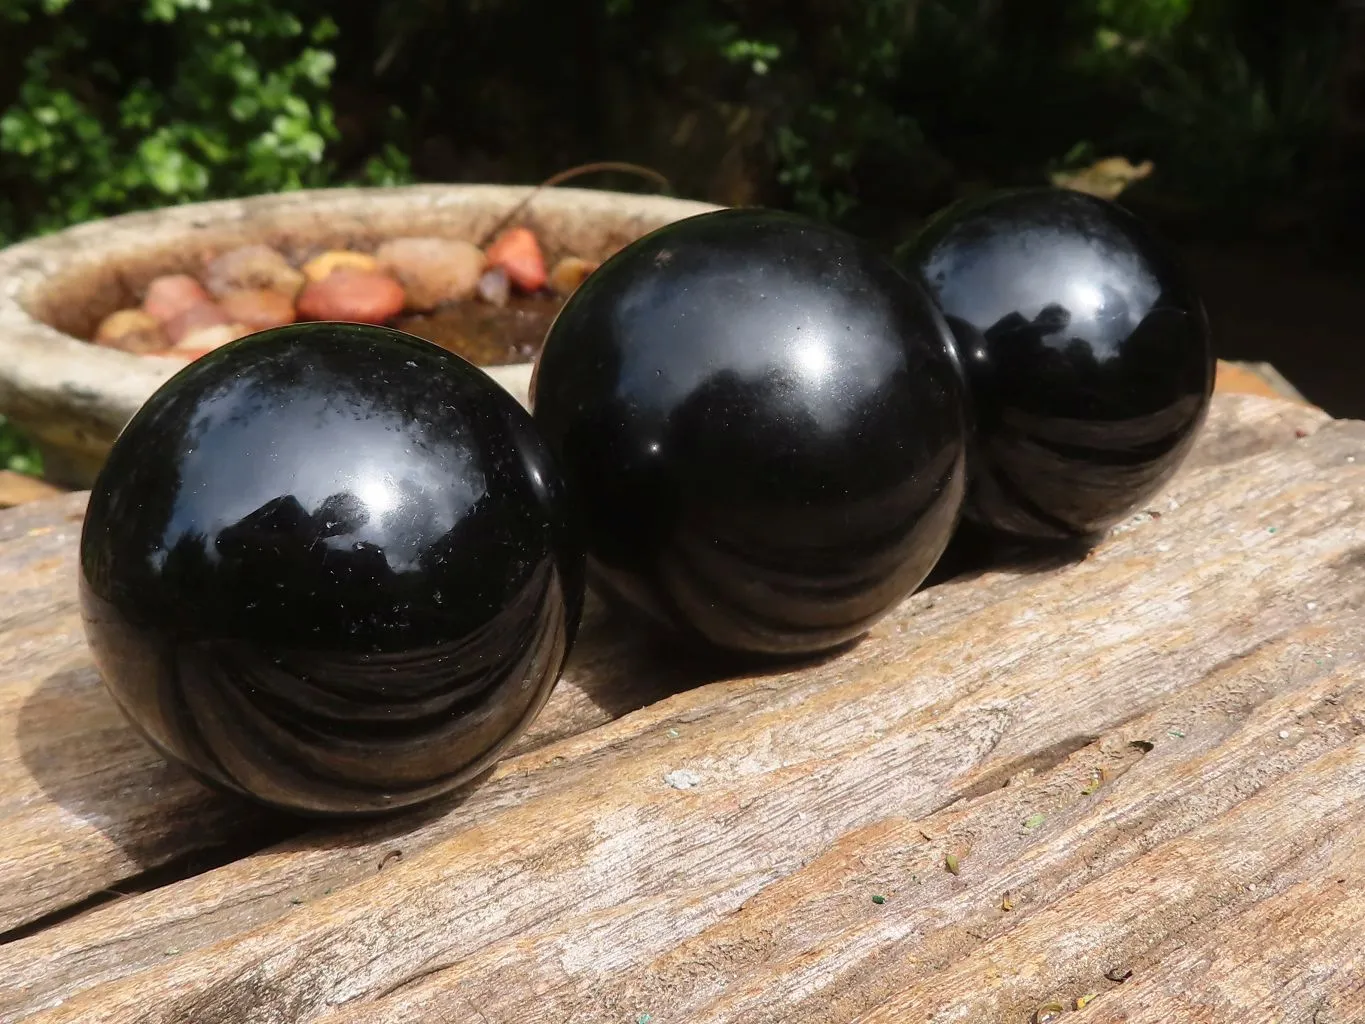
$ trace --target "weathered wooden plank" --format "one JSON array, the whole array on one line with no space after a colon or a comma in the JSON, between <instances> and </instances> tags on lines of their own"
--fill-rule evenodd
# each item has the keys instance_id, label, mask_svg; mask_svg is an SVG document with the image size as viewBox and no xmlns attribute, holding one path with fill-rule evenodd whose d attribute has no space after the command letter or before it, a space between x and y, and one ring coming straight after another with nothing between
<instances>
[{"instance_id":1,"label":"weathered wooden plank","mask_svg":"<svg viewBox=\"0 0 1365 1024\"><path fill-rule=\"evenodd\" d=\"M103 690L85 649L75 604L74 551L85 497L74 495L0 514L0 814L18 838L0 852L0 932L20 926L101 892L136 882L140 876L208 850L270 841L286 826L255 811L207 793L151 753L126 726ZM574 660L549 705L518 749L523 751L606 722L696 680L697 667L653 658L647 670L623 669L625 654L639 645L595 607L590 610ZM1322 412L1278 402L1221 398L1190 464L1196 467L1249 456L1307 435L1329 420Z\"/></svg>"},{"instance_id":2,"label":"weathered wooden plank","mask_svg":"<svg viewBox=\"0 0 1365 1024\"><path fill-rule=\"evenodd\" d=\"M889 1024L906 1020L995 1019L1008 1012L1017 1018L1060 994L1064 1005L1105 986L1105 964L1123 964L1143 956L1152 943L1178 936L1186 943L1203 946L1202 925L1231 906L1254 904L1259 898L1246 886L1264 884L1279 890L1281 875L1323 849L1323 832L1350 848L1365 838L1365 817L1361 814L1362 786L1365 782L1365 744L1356 742L1298 770L1290 779L1252 797L1218 820L1163 845L1055 902L1023 924L887 1000L860 1018L867 1024ZM1222 955L1255 963L1266 981L1280 991L1280 1002L1268 1004L1259 988L1236 992L1208 978L1185 996L1202 1002L1222 1020L1308 1020L1324 991L1314 986L1288 987L1299 978L1274 971L1275 965L1257 945L1255 933L1233 930L1232 945ZM1314 884L1346 882L1341 874L1330 882L1314 873ZM1126 992L1111 996L1116 1007L1130 1001Z\"/></svg>"},{"instance_id":3,"label":"weathered wooden plank","mask_svg":"<svg viewBox=\"0 0 1365 1024\"><path fill-rule=\"evenodd\" d=\"M149 872L220 847L239 852L262 847L303 827L206 791L178 769L163 762L128 726L105 692L86 650L75 600L74 549L84 505L84 494L5 513L0 519L0 814L12 836L0 851L0 932L15 928L104 891L113 891ZM642 705L682 684L677 670L661 669L621 687L598 682L600 664L613 661L622 642L595 603L587 614L575 668L515 750L527 751L561 736L576 734Z\"/></svg>"},{"instance_id":4,"label":"weathered wooden plank","mask_svg":"<svg viewBox=\"0 0 1365 1024\"><path fill-rule=\"evenodd\" d=\"M1054 768L1017 774L1009 785L954 804L924 819L889 818L843 836L812 863L764 890L717 923L655 957L618 961L562 980L555 961L571 943L619 923L575 917L555 922L554 937L499 943L380 999L323 1017L327 1024L453 1019L475 1007L489 1020L575 1019L571 1008L589 1003L602 1020L628 1019L635 1006L657 1019L702 1022L848 1021L872 1009L875 1020L1026 1020L1038 1007L1118 987L1104 973L1119 966L1145 977L1150 960L1140 953L1191 910L1190 904L1152 915L1122 886L1157 875L1156 894L1176 899L1176 879L1147 859L1154 849L1189 871L1195 895L1209 901L1250 879L1261 879L1263 899L1275 892L1253 860L1221 871L1218 845L1199 829L1260 795L1280 815L1283 796L1261 792L1284 778L1323 801L1307 780L1324 752L1352 751L1354 772L1334 779L1338 787L1358 785L1365 751L1352 741L1365 712L1359 687L1345 697L1340 663L1305 693L1289 682L1306 657L1298 640L1255 658L1281 696L1227 715L1228 677L1203 685L1064 759ZM1287 709L1315 696L1332 713L1329 727L1291 743L1277 740ZM1250 850L1294 866L1314 839L1313 819L1297 806L1301 828L1278 843L1256 842ZM518 976L561 980L531 993L502 983L509 971ZM1356 801L1353 828L1362 829L1358 792L1326 794L1336 812ZM884 1012L878 1004L900 988L914 994L914 1005ZM1151 736L1158 746L1146 756L1128 736ZM1165 727L1174 715L1192 730L1177 739ZM944 870L948 851L959 856L959 876ZM1101 933L1083 950L1078 934L1089 927ZM1210 915L1197 916L1196 932L1209 926ZM1241 941L1243 955L1257 947Z\"/></svg>"},{"instance_id":5,"label":"weathered wooden plank","mask_svg":"<svg viewBox=\"0 0 1365 1024\"><path fill-rule=\"evenodd\" d=\"M1365 946L1360 937L1365 930L1365 893L1357 851L1341 870L1300 882L1253 904L1201 940L1180 942L1150 975L1094 1004L1094 1020L1100 1024L1163 1024L1175 1020L1229 1020L1275 1024L1347 1024L1365 1019Z\"/></svg>"},{"instance_id":6,"label":"weathered wooden plank","mask_svg":"<svg viewBox=\"0 0 1365 1024\"><path fill-rule=\"evenodd\" d=\"M970 980L982 1021L1012 1020L1029 999L1084 994L1083 956L1067 956L1057 906L1115 921L1104 947L1156 971L1176 968L1158 942L1191 943L1186 903L1172 899L1138 922L1118 912L1133 893L1103 886L1158 864L1180 871L1213 918L1231 905L1227 863L1185 854L1205 844L1238 862L1230 877L1321 884L1335 820L1348 840L1360 826L1361 629L1365 424L1323 422L1312 410L1250 399L1219 401L1202 451L1151 514L1134 516L1084 562L1042 572L996 571L922 591L847 655L799 670L716 682L655 701L695 668L672 658L666 670L615 623L585 641L571 687L599 698L575 728L642 704L641 711L506 761L460 805L392 824L318 833L89 913L0 948L0 1015L54 1021L428 1020L556 1020L843 1021L918 997L920 963ZM993 984L991 942L1026 942L1031 927L1041 943L1026 984ZM1326 977L1302 990L1347 1006L1348 982ZM1327 955L1344 936L1325 926L1313 935ZM696 774L693 788L669 786L678 769ZM1096 793L1082 792L1101 766L1110 776ZM948 852L960 857L960 875L942 870ZM1005 890L1019 894L1012 911L1001 910Z\"/></svg>"},{"instance_id":7,"label":"weathered wooden plank","mask_svg":"<svg viewBox=\"0 0 1365 1024\"><path fill-rule=\"evenodd\" d=\"M186 852L185 837L201 830L206 842L224 841L238 818L184 775L168 767L134 735L103 691L88 659L75 603L74 548L79 532L85 497L75 496L24 506L0 516L0 817L7 825L0 861L0 929L21 924Z\"/></svg>"}]
</instances>

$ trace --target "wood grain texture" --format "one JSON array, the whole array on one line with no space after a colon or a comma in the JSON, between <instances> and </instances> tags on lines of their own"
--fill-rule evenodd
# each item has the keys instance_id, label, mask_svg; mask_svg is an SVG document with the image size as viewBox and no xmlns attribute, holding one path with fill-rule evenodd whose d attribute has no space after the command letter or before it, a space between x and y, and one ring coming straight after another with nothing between
<instances>
[{"instance_id":1,"label":"wood grain texture","mask_svg":"<svg viewBox=\"0 0 1365 1024\"><path fill-rule=\"evenodd\" d=\"M280 824L203 793L141 751L105 701L81 645L70 592L78 497L0 516L0 810L11 824L0 866L0 906L18 924L106 889L148 887L0 945L0 1020L62 1022L632 1022L1024 1021L1053 1001L1082 1021L1339 1022L1365 1020L1365 424L1333 421L1307 407L1257 398L1219 398L1200 446L1171 488L1081 561L1004 565L922 590L849 652L799 669L738 677L653 647L624 624L594 609L565 681L518 753L457 801L384 824L306 831L267 846ZM144 872L255 836L263 848L188 876L147 879Z\"/></svg>"}]
</instances>

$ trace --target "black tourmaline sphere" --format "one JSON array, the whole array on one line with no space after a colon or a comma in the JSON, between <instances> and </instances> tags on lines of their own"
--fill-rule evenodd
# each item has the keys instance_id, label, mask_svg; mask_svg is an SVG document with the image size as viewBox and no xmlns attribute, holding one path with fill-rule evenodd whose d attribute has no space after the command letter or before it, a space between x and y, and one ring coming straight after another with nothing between
<instances>
[{"instance_id":1,"label":"black tourmaline sphere","mask_svg":"<svg viewBox=\"0 0 1365 1024\"><path fill-rule=\"evenodd\" d=\"M447 791L485 768L535 714L553 686L574 637L582 601L582 555L566 525L560 482L526 412L480 370L428 343L384 328L331 323L294 326L263 332L216 351L180 372L147 402L117 440L91 494L81 542L81 596L88 640L105 681L122 709L156 747L212 784L286 810L323 814L369 813L417 803Z\"/></svg>"},{"instance_id":2,"label":"black tourmaline sphere","mask_svg":"<svg viewBox=\"0 0 1365 1024\"><path fill-rule=\"evenodd\" d=\"M1098 533L1141 505L1171 477L1189 450L1207 411L1215 367L1203 304L1174 256L1131 215L1110 202L1069 191L1041 189L999 193L948 208L899 254L905 269L922 273L953 329L967 376L976 427L969 457L968 517L992 529L1024 537L1061 539Z\"/></svg>"},{"instance_id":3,"label":"black tourmaline sphere","mask_svg":"<svg viewBox=\"0 0 1365 1024\"><path fill-rule=\"evenodd\" d=\"M920 583L942 552L957 520L964 486L965 437L962 386L947 326L925 291L858 240L801 218L771 211L733 210L700 215L663 228L625 248L587 279L564 308L550 332L533 380L535 420L563 470L588 538L592 582L663 623L719 648L764 655L805 654L855 639Z\"/></svg>"}]
</instances>

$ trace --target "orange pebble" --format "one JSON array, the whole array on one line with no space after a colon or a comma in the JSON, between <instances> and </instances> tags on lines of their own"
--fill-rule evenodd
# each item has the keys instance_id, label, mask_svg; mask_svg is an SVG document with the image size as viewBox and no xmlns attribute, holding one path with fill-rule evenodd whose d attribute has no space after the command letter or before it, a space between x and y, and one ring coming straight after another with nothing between
<instances>
[{"instance_id":1,"label":"orange pebble","mask_svg":"<svg viewBox=\"0 0 1365 1024\"><path fill-rule=\"evenodd\" d=\"M489 266L502 267L514 285L525 292L533 292L544 286L547 280L547 275L544 258L539 244L533 232L524 227L514 227L503 232L487 247L486 254Z\"/></svg>"},{"instance_id":2,"label":"orange pebble","mask_svg":"<svg viewBox=\"0 0 1365 1024\"><path fill-rule=\"evenodd\" d=\"M96 343L112 348L139 354L165 349L169 343L159 322L150 314L141 309L123 309L110 314L100 323L95 336Z\"/></svg>"},{"instance_id":3,"label":"orange pebble","mask_svg":"<svg viewBox=\"0 0 1365 1024\"><path fill-rule=\"evenodd\" d=\"M253 289L228 293L221 299L219 305L233 322L244 325L254 331L263 330L293 323L295 319L294 303L289 296L266 289Z\"/></svg>"},{"instance_id":4,"label":"orange pebble","mask_svg":"<svg viewBox=\"0 0 1365 1024\"><path fill-rule=\"evenodd\" d=\"M383 274L341 268L334 271L322 280L309 283L299 295L297 309L299 319L317 321L339 321L374 324L383 324L403 310L405 302L404 289L393 278Z\"/></svg>"},{"instance_id":5,"label":"orange pebble","mask_svg":"<svg viewBox=\"0 0 1365 1024\"><path fill-rule=\"evenodd\" d=\"M549 274L549 286L558 294L565 297L570 296L596 268L596 264L575 256L569 256L560 260Z\"/></svg>"},{"instance_id":6,"label":"orange pebble","mask_svg":"<svg viewBox=\"0 0 1365 1024\"><path fill-rule=\"evenodd\" d=\"M187 274L160 275L148 284L142 307L145 312L163 324L168 323L191 308L209 302L209 295L197 279Z\"/></svg>"},{"instance_id":7,"label":"orange pebble","mask_svg":"<svg viewBox=\"0 0 1365 1024\"><path fill-rule=\"evenodd\" d=\"M337 270L342 269L371 272L379 270L379 265L375 257L364 253L348 250L330 250L310 260L301 268L308 281L321 281Z\"/></svg>"}]
</instances>

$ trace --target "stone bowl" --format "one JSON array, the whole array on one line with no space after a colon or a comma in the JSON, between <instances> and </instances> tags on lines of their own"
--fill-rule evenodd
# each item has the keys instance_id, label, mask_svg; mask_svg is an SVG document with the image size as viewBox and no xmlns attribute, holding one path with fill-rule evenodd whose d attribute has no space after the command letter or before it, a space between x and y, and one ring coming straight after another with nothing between
<instances>
[{"instance_id":1,"label":"stone bowl","mask_svg":"<svg viewBox=\"0 0 1365 1024\"><path fill-rule=\"evenodd\" d=\"M136 304L147 282L159 274L199 271L206 255L256 241L272 245L288 254L328 248L373 249L390 237L425 234L479 241L531 194L530 188L487 185L427 185L395 188L314 190L181 206L100 220L0 250L0 412L31 437L42 453L46 476L54 483L77 488L89 487L115 438L143 402L185 363L180 359L130 354L86 342L102 317L118 308ZM597 261L658 226L717 207L683 199L557 187L537 194L515 220L535 230L550 260L569 253ZM484 368L525 404L531 363Z\"/></svg>"}]
</instances>

